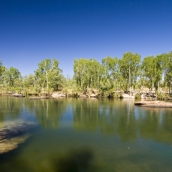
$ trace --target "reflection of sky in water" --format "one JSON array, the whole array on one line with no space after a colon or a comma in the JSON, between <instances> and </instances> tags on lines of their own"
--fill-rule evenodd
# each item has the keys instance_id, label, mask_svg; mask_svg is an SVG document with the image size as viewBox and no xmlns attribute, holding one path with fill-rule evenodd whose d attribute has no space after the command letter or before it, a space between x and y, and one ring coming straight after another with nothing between
<instances>
[{"instance_id":1,"label":"reflection of sky in water","mask_svg":"<svg viewBox=\"0 0 172 172\"><path fill-rule=\"evenodd\" d=\"M64 111L63 115L59 120L59 127L62 128L66 127L69 128L69 127L72 128L73 124L73 116L72 107L71 106L67 106L67 108L65 112Z\"/></svg>"},{"instance_id":2,"label":"reflection of sky in water","mask_svg":"<svg viewBox=\"0 0 172 172\"><path fill-rule=\"evenodd\" d=\"M163 112L161 110L159 123L161 126L163 122Z\"/></svg>"},{"instance_id":3,"label":"reflection of sky in water","mask_svg":"<svg viewBox=\"0 0 172 172\"><path fill-rule=\"evenodd\" d=\"M140 117L140 113L141 109L138 109L141 107L134 107L134 115L136 120L139 120Z\"/></svg>"},{"instance_id":4,"label":"reflection of sky in water","mask_svg":"<svg viewBox=\"0 0 172 172\"><path fill-rule=\"evenodd\" d=\"M62 117L60 121L62 122L63 120L63 122L68 121L66 122L73 121L73 115L72 110L72 106L67 106L67 108Z\"/></svg>"},{"instance_id":5,"label":"reflection of sky in water","mask_svg":"<svg viewBox=\"0 0 172 172\"><path fill-rule=\"evenodd\" d=\"M35 115L35 113L31 112L27 109L25 109L23 108L20 113L20 117L19 118L24 120L31 121L37 121L37 119Z\"/></svg>"}]
</instances>

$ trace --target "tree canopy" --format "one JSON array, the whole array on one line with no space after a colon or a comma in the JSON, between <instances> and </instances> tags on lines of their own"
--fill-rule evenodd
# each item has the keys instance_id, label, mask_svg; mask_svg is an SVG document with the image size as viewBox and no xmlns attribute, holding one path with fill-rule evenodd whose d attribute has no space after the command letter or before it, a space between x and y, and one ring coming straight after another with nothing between
<instances>
[{"instance_id":1,"label":"tree canopy","mask_svg":"<svg viewBox=\"0 0 172 172\"><path fill-rule=\"evenodd\" d=\"M73 68L74 72L73 78L65 78L62 73L62 71L59 67L59 63L57 59L46 59L42 61L38 64L38 68L34 72L34 73L27 76L22 76L20 72L16 67L5 68L0 60L0 87L11 90L11 88L20 88L20 90L26 89L30 88L36 91L50 91L48 90L56 91L60 88L64 90L67 85L68 89L74 87L85 92L89 89L95 89L104 94L105 93L109 94L111 92L120 90L127 91L136 89L140 89L142 87L146 87L153 91L154 87L158 92L160 86L161 87L168 88L169 91L171 91L172 85L172 52L160 54L156 56L150 56L146 57L141 60L141 56L137 53L127 52L123 54L122 58L114 57L109 56L102 59L102 62L100 62L95 59L86 59L82 58L74 60Z\"/></svg>"}]
</instances>

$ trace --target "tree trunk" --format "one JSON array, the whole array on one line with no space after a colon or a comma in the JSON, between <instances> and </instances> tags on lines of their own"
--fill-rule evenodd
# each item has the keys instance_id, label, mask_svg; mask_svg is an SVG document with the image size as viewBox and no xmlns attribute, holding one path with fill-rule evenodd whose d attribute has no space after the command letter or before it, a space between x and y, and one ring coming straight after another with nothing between
<instances>
[{"instance_id":1,"label":"tree trunk","mask_svg":"<svg viewBox=\"0 0 172 172\"><path fill-rule=\"evenodd\" d=\"M48 75L46 70L46 74L47 86L47 92L48 90Z\"/></svg>"}]
</instances>

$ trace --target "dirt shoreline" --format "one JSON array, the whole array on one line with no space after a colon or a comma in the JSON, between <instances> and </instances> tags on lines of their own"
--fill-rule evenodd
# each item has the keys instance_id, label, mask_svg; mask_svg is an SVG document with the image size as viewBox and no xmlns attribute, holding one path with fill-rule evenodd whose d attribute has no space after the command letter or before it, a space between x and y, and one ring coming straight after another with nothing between
<instances>
[{"instance_id":1,"label":"dirt shoreline","mask_svg":"<svg viewBox=\"0 0 172 172\"><path fill-rule=\"evenodd\" d=\"M172 108L172 102L158 101L141 101L133 103L137 106L147 107L151 107L164 108Z\"/></svg>"}]
</instances>

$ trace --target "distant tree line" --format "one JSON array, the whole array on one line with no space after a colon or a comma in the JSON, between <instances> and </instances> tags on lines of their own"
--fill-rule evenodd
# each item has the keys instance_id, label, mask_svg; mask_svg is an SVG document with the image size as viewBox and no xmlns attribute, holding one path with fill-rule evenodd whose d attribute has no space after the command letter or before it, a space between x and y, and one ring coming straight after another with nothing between
<instances>
[{"instance_id":1,"label":"distant tree line","mask_svg":"<svg viewBox=\"0 0 172 172\"><path fill-rule=\"evenodd\" d=\"M95 89L104 94L112 92L121 90L126 91L138 89L145 87L149 88L151 90L156 89L154 90L159 91L159 88L168 88L168 91L171 92L172 84L172 50L171 52L162 54L156 56L151 56L145 57L141 62L141 56L137 53L135 54L131 52L124 53L122 58L117 57L113 58L109 56L105 58L103 58L101 63L94 59L86 59L82 58L74 60L73 69L74 67L74 74L73 78L63 77L62 71L59 67L59 62L55 59L46 59L42 61L38 64L38 68L34 72L34 73L27 76L22 76L18 69L13 67L7 68L0 61L0 84L1 90L12 91L19 91L29 90L33 92L49 91L68 90L68 89L79 90L85 92L89 89Z\"/></svg>"},{"instance_id":2,"label":"distant tree line","mask_svg":"<svg viewBox=\"0 0 172 172\"><path fill-rule=\"evenodd\" d=\"M107 57L102 59L102 63L92 59L78 59L74 60L74 80L77 86L85 90L88 88L95 88L100 90L104 92L108 91L117 90L130 91L128 90L141 89L142 87L146 87L153 91L154 87L158 92L160 87L168 87L169 91L171 91L172 83L172 52L167 53L165 54L161 54L155 57L151 56L145 57L141 62L141 57L138 53L134 54L130 52L125 53L121 59L117 58Z\"/></svg>"}]
</instances>

